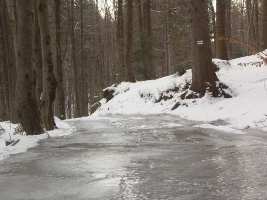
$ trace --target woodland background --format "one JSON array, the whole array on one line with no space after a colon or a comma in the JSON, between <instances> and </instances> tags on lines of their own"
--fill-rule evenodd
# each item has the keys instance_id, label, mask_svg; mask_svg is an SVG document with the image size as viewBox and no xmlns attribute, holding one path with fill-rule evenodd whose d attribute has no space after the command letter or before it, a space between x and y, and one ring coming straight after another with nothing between
<instances>
[{"instance_id":1,"label":"woodland background","mask_svg":"<svg viewBox=\"0 0 267 200\"><path fill-rule=\"evenodd\" d=\"M10 120L16 123L20 118L29 119L30 132L38 132L41 128L38 122L41 114L29 115L34 109L41 113L42 126L48 130L54 128L53 118L54 114L61 119L86 116L94 110L94 105L102 98L103 88L124 81L134 81L154 79L176 73L183 74L185 70L192 67L192 28L191 23L194 13L188 0L55 0L36 1L28 0L0 0L0 117L1 121ZM220 58L225 60L252 54L267 48L267 0L222 0L215 2L207 0L209 34L211 41L212 57ZM32 76L27 84L34 85L34 92L30 93L32 86L26 92L20 85L20 78L28 71ZM27 105L21 101L21 111L17 112L16 109L23 95L34 96L38 102ZM24 52L28 51L29 59L23 60L31 63L33 69L27 68L27 63L20 63L20 51ZM18 63L26 66L26 68L17 68ZM25 15L28 8L32 14Z\"/></svg>"}]
</instances>

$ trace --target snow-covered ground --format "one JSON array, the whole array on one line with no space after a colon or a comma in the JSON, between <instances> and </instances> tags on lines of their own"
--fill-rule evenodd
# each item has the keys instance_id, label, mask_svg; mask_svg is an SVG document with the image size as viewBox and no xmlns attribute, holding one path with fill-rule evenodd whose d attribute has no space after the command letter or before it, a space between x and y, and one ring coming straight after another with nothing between
<instances>
[{"instance_id":1,"label":"snow-covered ground","mask_svg":"<svg viewBox=\"0 0 267 200\"><path fill-rule=\"evenodd\" d=\"M31 148L37 145L40 140L45 139L51 137L59 137L69 135L74 131L72 127L67 124L67 123L56 118L55 119L56 124L58 128L58 129L53 130L40 135L32 136L25 136L22 134L15 134L17 125L9 122L0 122L0 129L1 127L5 130L0 131L0 160L7 158L9 155L14 154L25 152L30 148ZM13 145L6 146L5 142L11 140L9 139L15 140L13 141L19 140L19 141L16 145L12 146Z\"/></svg>"},{"instance_id":2,"label":"snow-covered ground","mask_svg":"<svg viewBox=\"0 0 267 200\"><path fill-rule=\"evenodd\" d=\"M165 113L178 115L183 118L190 120L200 121L198 128L212 129L239 134L243 134L242 130L250 128L267 131L267 66L263 61L260 55L255 55L227 61L224 61L215 59L214 61L220 69L217 74L221 82L225 83L230 88L228 92L234 97L232 98L214 98L207 94L202 98L198 99L188 99L182 100L180 96L184 92L184 88L191 82L191 72L189 69L183 76L173 75L155 80L146 81L142 81L134 83L123 82L117 86L111 86L109 89L115 90L114 97L108 102L104 99L101 100L101 107L89 119L107 116L107 114L139 114L143 115L150 114L160 114ZM0 122L0 126L4 128L5 132L0 132L0 160L5 158L12 154L24 152L37 145L40 140L50 137L57 137L71 134L74 130L67 123L56 119L56 123L59 129L54 130L38 136L25 136L18 134L14 134L16 125L5 122ZM4 142L11 138L13 140L21 140L14 146L6 146ZM179 102L180 106L173 110L174 106ZM88 120L88 118L83 119Z\"/></svg>"},{"instance_id":3,"label":"snow-covered ground","mask_svg":"<svg viewBox=\"0 0 267 200\"><path fill-rule=\"evenodd\" d=\"M267 130L267 65L264 64L260 54L249 56L228 61L214 59L214 63L218 65L220 69L217 73L219 80L230 87L229 92L234 98L213 98L207 94L202 99L181 100L180 95L187 82L191 83L191 71L189 70L182 76L173 75L155 80L145 81L133 83L124 82L116 87L109 87L115 90L115 97L108 102L104 99L100 100L102 105L93 115L98 116L108 114L152 114L165 113L176 114L184 118L191 120L203 121L204 123L208 123L216 121L223 121L223 124L205 126L207 129L212 127L222 129L230 132L237 129L236 133L241 133L237 131L249 128L258 128L262 130ZM171 109L178 101L182 105L174 110ZM164 98L160 95L164 93Z\"/></svg>"}]
</instances>

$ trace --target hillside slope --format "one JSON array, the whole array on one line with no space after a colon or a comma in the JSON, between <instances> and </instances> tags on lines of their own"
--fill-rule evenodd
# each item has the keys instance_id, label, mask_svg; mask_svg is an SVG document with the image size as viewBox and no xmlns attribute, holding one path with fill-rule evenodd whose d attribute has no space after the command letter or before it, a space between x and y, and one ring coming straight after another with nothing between
<instances>
[{"instance_id":1,"label":"hillside slope","mask_svg":"<svg viewBox=\"0 0 267 200\"><path fill-rule=\"evenodd\" d=\"M216 121L222 121L229 126L239 129L245 129L250 127L255 128L264 128L267 124L267 67L260 56L261 54L225 61L214 59L214 63L220 68L217 74L220 80L229 87L228 92L233 98L214 98L207 94L202 98L198 99L181 99L181 95L184 90L191 81L191 72L189 69L183 76L173 75L159 79L132 83L124 82L116 86L112 86L106 89L114 92L112 99L108 101L105 99L101 99L101 106L94 114L94 116L104 115L109 113L114 114L153 114L164 113L175 114L187 119L209 122Z\"/></svg>"}]
</instances>

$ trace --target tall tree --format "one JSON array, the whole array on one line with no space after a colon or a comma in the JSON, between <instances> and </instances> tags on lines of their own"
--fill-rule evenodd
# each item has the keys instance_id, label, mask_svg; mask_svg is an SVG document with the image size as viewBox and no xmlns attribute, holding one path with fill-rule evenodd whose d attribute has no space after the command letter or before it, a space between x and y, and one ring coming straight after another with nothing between
<instances>
[{"instance_id":1,"label":"tall tree","mask_svg":"<svg viewBox=\"0 0 267 200\"><path fill-rule=\"evenodd\" d=\"M5 63L5 51L4 44L5 40L4 38L2 20L3 16L1 14L0 16L0 58L0 121L5 121L9 120L9 99L8 80L6 74L8 74L8 68ZM1 4L1 0L0 2Z\"/></svg>"},{"instance_id":2,"label":"tall tree","mask_svg":"<svg viewBox=\"0 0 267 200\"><path fill-rule=\"evenodd\" d=\"M17 2L17 58L17 67L16 65L17 73L16 95L17 111L18 121L20 122L25 132L30 135L42 133L42 130L40 122L40 118L36 100L35 95L33 76L33 67L32 58L33 46L32 42L33 34L33 30L34 24L32 15L33 11L33 0L21 0Z\"/></svg>"},{"instance_id":3,"label":"tall tree","mask_svg":"<svg viewBox=\"0 0 267 200\"><path fill-rule=\"evenodd\" d=\"M259 46L258 48L259 29L258 27L259 25L258 19L259 20L258 14L259 16L258 5L258 0L246 0L246 5L247 23L247 49L249 54L254 53L258 50Z\"/></svg>"},{"instance_id":4,"label":"tall tree","mask_svg":"<svg viewBox=\"0 0 267 200\"><path fill-rule=\"evenodd\" d=\"M5 92L7 96L8 102L6 106L7 111L9 117L12 122L16 122L15 100L16 70L16 52L15 43L16 45L15 38L16 32L14 23L15 24L12 13L10 13L14 10L9 9L8 1L4 0L0 0L0 20L2 35L2 40L3 54L4 52L3 59L3 63L5 71L6 71L5 78L7 81L6 87L5 88Z\"/></svg>"},{"instance_id":5,"label":"tall tree","mask_svg":"<svg viewBox=\"0 0 267 200\"><path fill-rule=\"evenodd\" d=\"M191 0L192 25L193 52L192 83L191 89L195 92L202 94L204 94L207 88L210 87L215 89L216 83L215 83L218 79L215 73L215 67L212 62L211 44L209 30L209 23L208 4L208 0Z\"/></svg>"},{"instance_id":6,"label":"tall tree","mask_svg":"<svg viewBox=\"0 0 267 200\"><path fill-rule=\"evenodd\" d=\"M125 62L125 54L124 52L125 48L125 44L124 27L123 4L123 0L118 0L118 4L117 19L117 37L118 55L119 69L118 68L119 75L119 79L123 81L126 75Z\"/></svg>"},{"instance_id":7,"label":"tall tree","mask_svg":"<svg viewBox=\"0 0 267 200\"><path fill-rule=\"evenodd\" d=\"M78 70L77 65L76 52L75 28L75 11L74 13L75 4L74 0L70 0L70 31L71 49L71 61L73 76L74 80L73 84L74 100L74 116L77 117L78 110L80 110L78 101L79 97L78 90Z\"/></svg>"},{"instance_id":8,"label":"tall tree","mask_svg":"<svg viewBox=\"0 0 267 200\"><path fill-rule=\"evenodd\" d=\"M137 3L138 11L139 25L139 29L141 52L141 59L143 67L143 72L145 80L152 79L155 77L155 70L153 66L152 53L152 32L151 11L151 0L138 0Z\"/></svg>"},{"instance_id":9,"label":"tall tree","mask_svg":"<svg viewBox=\"0 0 267 200\"><path fill-rule=\"evenodd\" d=\"M143 69L145 68L144 63L144 24L143 7L143 0L138 0L136 1L137 7L138 20L139 28L139 32L140 48L140 55L142 63L142 67ZM145 71L144 69L143 71Z\"/></svg>"},{"instance_id":10,"label":"tall tree","mask_svg":"<svg viewBox=\"0 0 267 200\"><path fill-rule=\"evenodd\" d=\"M153 65L153 60L152 37L152 28L151 9L151 0L145 0L144 3L143 10L144 8L144 24L145 36L144 41L145 53L144 57L145 73L145 78L147 79L151 79L155 78L155 69Z\"/></svg>"},{"instance_id":11,"label":"tall tree","mask_svg":"<svg viewBox=\"0 0 267 200\"><path fill-rule=\"evenodd\" d=\"M263 30L262 28L263 32L262 34L263 36L263 49L267 49L267 0L263 0L262 4L263 18L262 16L263 22Z\"/></svg>"},{"instance_id":12,"label":"tall tree","mask_svg":"<svg viewBox=\"0 0 267 200\"><path fill-rule=\"evenodd\" d=\"M61 35L62 30L61 29L61 0L55 0L55 9L54 14L55 12L56 28L56 70L57 86L56 95L55 108L55 112L56 116L62 119L65 119L65 98L64 91L63 72L62 57L61 38L62 38Z\"/></svg>"},{"instance_id":13,"label":"tall tree","mask_svg":"<svg viewBox=\"0 0 267 200\"><path fill-rule=\"evenodd\" d=\"M77 114L76 116L80 117L84 116L88 116L88 88L87 75L87 71L85 63L85 59L84 38L84 2L83 0L79 0L80 8L80 65L76 67L78 67L78 73L79 77L78 84L79 90L78 103L79 105L77 110Z\"/></svg>"},{"instance_id":14,"label":"tall tree","mask_svg":"<svg viewBox=\"0 0 267 200\"><path fill-rule=\"evenodd\" d=\"M171 66L171 51L170 46L171 48L170 39L170 7L170 0L166 0L166 6L165 19L165 28L164 26L165 32L164 30L165 39L164 37L165 43L165 53L164 51L165 57L165 66L164 73L165 75L169 75L170 70Z\"/></svg>"},{"instance_id":15,"label":"tall tree","mask_svg":"<svg viewBox=\"0 0 267 200\"><path fill-rule=\"evenodd\" d=\"M34 14L35 12L34 19L34 45L33 43L34 49L34 60L34 75L35 89L37 104L38 104L38 108L40 111L40 100L43 89L43 80L42 73L43 75L42 68L43 70L42 61L42 51L41 44L40 31L38 19L38 14L37 16L38 10L38 2L36 1L34 1Z\"/></svg>"},{"instance_id":16,"label":"tall tree","mask_svg":"<svg viewBox=\"0 0 267 200\"><path fill-rule=\"evenodd\" d=\"M227 42L226 29L226 12L227 0L217 0L216 3L216 57L221 59L226 60L228 59L227 51L227 47L226 40Z\"/></svg>"},{"instance_id":17,"label":"tall tree","mask_svg":"<svg viewBox=\"0 0 267 200\"><path fill-rule=\"evenodd\" d=\"M226 0L226 10L225 25L226 35L227 43L226 41L227 47L227 51L228 59L232 58L232 53L233 55L232 49L232 45L231 41L232 37L232 0Z\"/></svg>"},{"instance_id":18,"label":"tall tree","mask_svg":"<svg viewBox=\"0 0 267 200\"><path fill-rule=\"evenodd\" d=\"M127 73L127 77L128 81L133 82L135 82L135 76L133 68L133 2L132 0L128 0L127 3L127 36L126 34L127 38L126 55L126 61Z\"/></svg>"},{"instance_id":19,"label":"tall tree","mask_svg":"<svg viewBox=\"0 0 267 200\"><path fill-rule=\"evenodd\" d=\"M48 2L44 0L39 0L38 3L38 19L40 30L41 41L42 53L43 78L43 88L41 100L41 109L43 124L46 129L47 130L51 130L55 128L54 116L54 112L53 109L56 92L57 82L54 73L54 66L52 58L52 48L48 17Z\"/></svg>"}]
</instances>

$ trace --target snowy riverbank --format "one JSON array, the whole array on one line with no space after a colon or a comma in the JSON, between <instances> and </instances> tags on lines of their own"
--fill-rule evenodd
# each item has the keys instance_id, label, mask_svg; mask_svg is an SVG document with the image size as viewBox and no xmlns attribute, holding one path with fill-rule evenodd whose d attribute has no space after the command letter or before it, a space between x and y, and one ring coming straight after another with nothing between
<instances>
[{"instance_id":1,"label":"snowy riverbank","mask_svg":"<svg viewBox=\"0 0 267 200\"><path fill-rule=\"evenodd\" d=\"M10 155L25 152L30 148L37 146L39 141L43 139L46 139L50 137L59 137L69 135L73 132L73 128L63 121L60 120L56 118L55 121L58 128L52 131L50 131L40 135L30 136L26 136L19 134L13 134L16 132L15 129L17 125L9 123L10 122L0 122L0 126L5 130L0 131L0 160L7 158ZM12 146L12 145L7 146L6 147L5 142L11 140L9 139L16 140L14 141L19 140L19 141L16 145Z\"/></svg>"},{"instance_id":2,"label":"snowy riverbank","mask_svg":"<svg viewBox=\"0 0 267 200\"><path fill-rule=\"evenodd\" d=\"M181 99L182 88L186 87L187 83L191 81L191 71L189 70L182 76L173 75L155 80L145 81L133 83L129 83L125 82L115 87L109 87L114 91L114 97L108 102L104 99L101 100L101 106L94 114L94 116L109 114L154 114L165 113L176 114L184 118L191 120L195 120L215 124L214 122L220 122L216 128L224 126L226 130L232 129L241 130L251 128L257 128L267 131L267 67L259 54L236 59L228 61L224 61L215 59L214 61L220 69L217 74L221 82L225 83L230 88L228 92L234 97L230 98L213 98L208 94L199 99ZM177 105L177 101L179 105L175 110L173 105Z\"/></svg>"}]
</instances>

